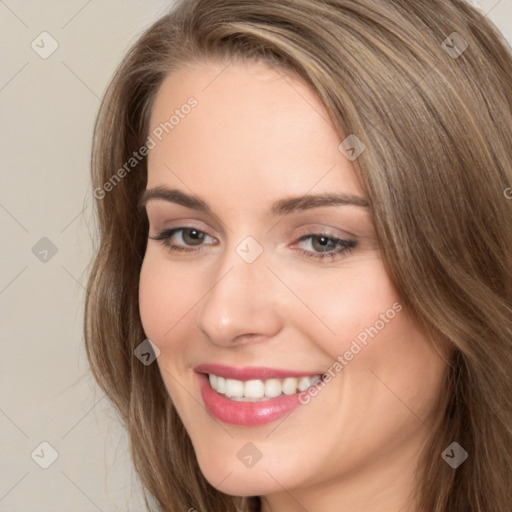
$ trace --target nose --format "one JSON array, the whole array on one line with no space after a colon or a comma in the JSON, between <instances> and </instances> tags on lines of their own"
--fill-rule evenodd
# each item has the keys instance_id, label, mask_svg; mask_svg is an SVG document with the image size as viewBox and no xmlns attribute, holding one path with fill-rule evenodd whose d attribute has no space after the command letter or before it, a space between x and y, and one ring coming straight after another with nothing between
<instances>
[{"instance_id":1,"label":"nose","mask_svg":"<svg viewBox=\"0 0 512 512\"><path fill-rule=\"evenodd\" d=\"M196 325L208 339L213 344L224 347L229 347L245 343L261 341L275 336L282 329L281 311L279 307L279 292L276 288L277 281L266 265L265 252L250 264L243 259L233 249L227 251L214 273L203 300L198 305L196 317Z\"/></svg>"}]
</instances>

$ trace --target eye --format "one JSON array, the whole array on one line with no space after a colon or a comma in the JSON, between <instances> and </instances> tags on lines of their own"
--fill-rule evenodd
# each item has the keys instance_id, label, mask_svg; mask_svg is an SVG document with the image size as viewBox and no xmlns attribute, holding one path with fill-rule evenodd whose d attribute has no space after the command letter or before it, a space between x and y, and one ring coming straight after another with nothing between
<instances>
[{"instance_id":1,"label":"eye","mask_svg":"<svg viewBox=\"0 0 512 512\"><path fill-rule=\"evenodd\" d=\"M311 259L315 259L321 261L332 261L336 258L353 250L358 244L353 240L341 239L330 235L326 233L313 233L302 236L297 242L308 242L304 245L309 248L307 250L299 249L299 252L304 256Z\"/></svg>"},{"instance_id":2,"label":"eye","mask_svg":"<svg viewBox=\"0 0 512 512\"><path fill-rule=\"evenodd\" d=\"M184 251L189 252L198 250L193 248L200 246L208 239L215 240L203 231L192 227L179 227L162 231L158 236L148 238L154 240L161 241L172 251Z\"/></svg>"},{"instance_id":3,"label":"eye","mask_svg":"<svg viewBox=\"0 0 512 512\"><path fill-rule=\"evenodd\" d=\"M358 244L353 240L341 239L333 236L327 233L311 233L301 237L296 243L307 247L307 249L297 249L301 255L307 258L320 261L332 261L354 249ZM198 252L202 250L202 246L214 244L216 240L203 231L193 227L187 227L184 226L165 230L156 236L148 238L153 240L160 241L171 251L176 252Z\"/></svg>"}]
</instances>

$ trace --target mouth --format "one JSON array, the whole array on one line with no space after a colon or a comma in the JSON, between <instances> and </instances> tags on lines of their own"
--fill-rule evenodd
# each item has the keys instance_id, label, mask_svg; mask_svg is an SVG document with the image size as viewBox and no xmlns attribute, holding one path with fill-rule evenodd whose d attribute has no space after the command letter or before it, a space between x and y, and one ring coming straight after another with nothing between
<instances>
[{"instance_id":1,"label":"mouth","mask_svg":"<svg viewBox=\"0 0 512 512\"><path fill-rule=\"evenodd\" d=\"M218 420L226 423L244 426L255 426L270 423L283 417L302 404L299 398L300 394L318 382L322 379L322 373L304 373L266 368L238 368L219 365L202 365L195 368L204 403L209 413Z\"/></svg>"},{"instance_id":2,"label":"mouth","mask_svg":"<svg viewBox=\"0 0 512 512\"><path fill-rule=\"evenodd\" d=\"M266 380L254 379L245 381L226 378L213 374L208 374L210 386L218 393L234 401L264 401L284 395L289 396L299 393L306 390L321 379L321 375L296 377L289 377L282 379L271 378Z\"/></svg>"}]
</instances>

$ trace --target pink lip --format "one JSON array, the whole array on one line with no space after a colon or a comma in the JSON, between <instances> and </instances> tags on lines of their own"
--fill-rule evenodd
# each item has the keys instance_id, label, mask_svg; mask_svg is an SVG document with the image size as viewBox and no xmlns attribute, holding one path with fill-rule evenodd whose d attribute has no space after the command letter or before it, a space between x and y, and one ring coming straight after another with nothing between
<instances>
[{"instance_id":1,"label":"pink lip","mask_svg":"<svg viewBox=\"0 0 512 512\"><path fill-rule=\"evenodd\" d=\"M302 372L287 370L264 367L233 367L225 365L215 364L202 364L194 368L197 373L212 374L226 378L244 381L248 380L257 379L264 380L272 378L282 379L288 377L292 377L313 376L322 374L322 372L318 372L314 373L310 372Z\"/></svg>"},{"instance_id":2,"label":"pink lip","mask_svg":"<svg viewBox=\"0 0 512 512\"><path fill-rule=\"evenodd\" d=\"M240 402L231 400L215 391L209 383L208 376L203 373L196 373L200 383L201 394L206 407L210 413L217 419L223 422L236 425L249 426L257 426L275 421L283 417L301 404L298 398L298 393L289 396L285 395L257 402ZM212 372L217 375L224 376L221 371ZM252 376L255 373L249 372ZM286 375L290 376L290 372Z\"/></svg>"}]
</instances>

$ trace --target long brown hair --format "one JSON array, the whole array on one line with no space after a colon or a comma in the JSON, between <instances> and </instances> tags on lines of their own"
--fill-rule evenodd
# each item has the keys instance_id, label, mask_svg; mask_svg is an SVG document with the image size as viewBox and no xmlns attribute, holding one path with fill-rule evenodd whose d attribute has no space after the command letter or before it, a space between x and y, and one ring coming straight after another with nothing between
<instances>
[{"instance_id":1,"label":"long brown hair","mask_svg":"<svg viewBox=\"0 0 512 512\"><path fill-rule=\"evenodd\" d=\"M239 498L223 494L207 483L198 466L191 442L170 400L156 364L145 366L134 356L134 350L145 338L139 315L138 280L147 240L147 218L136 207L147 178L146 157L133 159L133 152L147 145L149 115L156 94L165 77L182 64L209 58L257 59L294 73L308 83L320 97L341 135L355 134L367 147L354 164L367 193L385 264L409 314L432 340L452 352L443 395L439 399L439 422L422 455L418 501L421 512L502 512L512 509L512 202L512 68L512 57L503 36L479 11L460 0L182 0L139 38L121 63L104 98L96 124L92 156L92 176L99 228L99 247L89 279L85 315L85 342L93 374L119 413L129 433L132 458L143 485L163 511L232 512L259 508L259 497ZM454 471L440 456L454 440L468 452L468 459Z\"/></svg>"}]
</instances>

